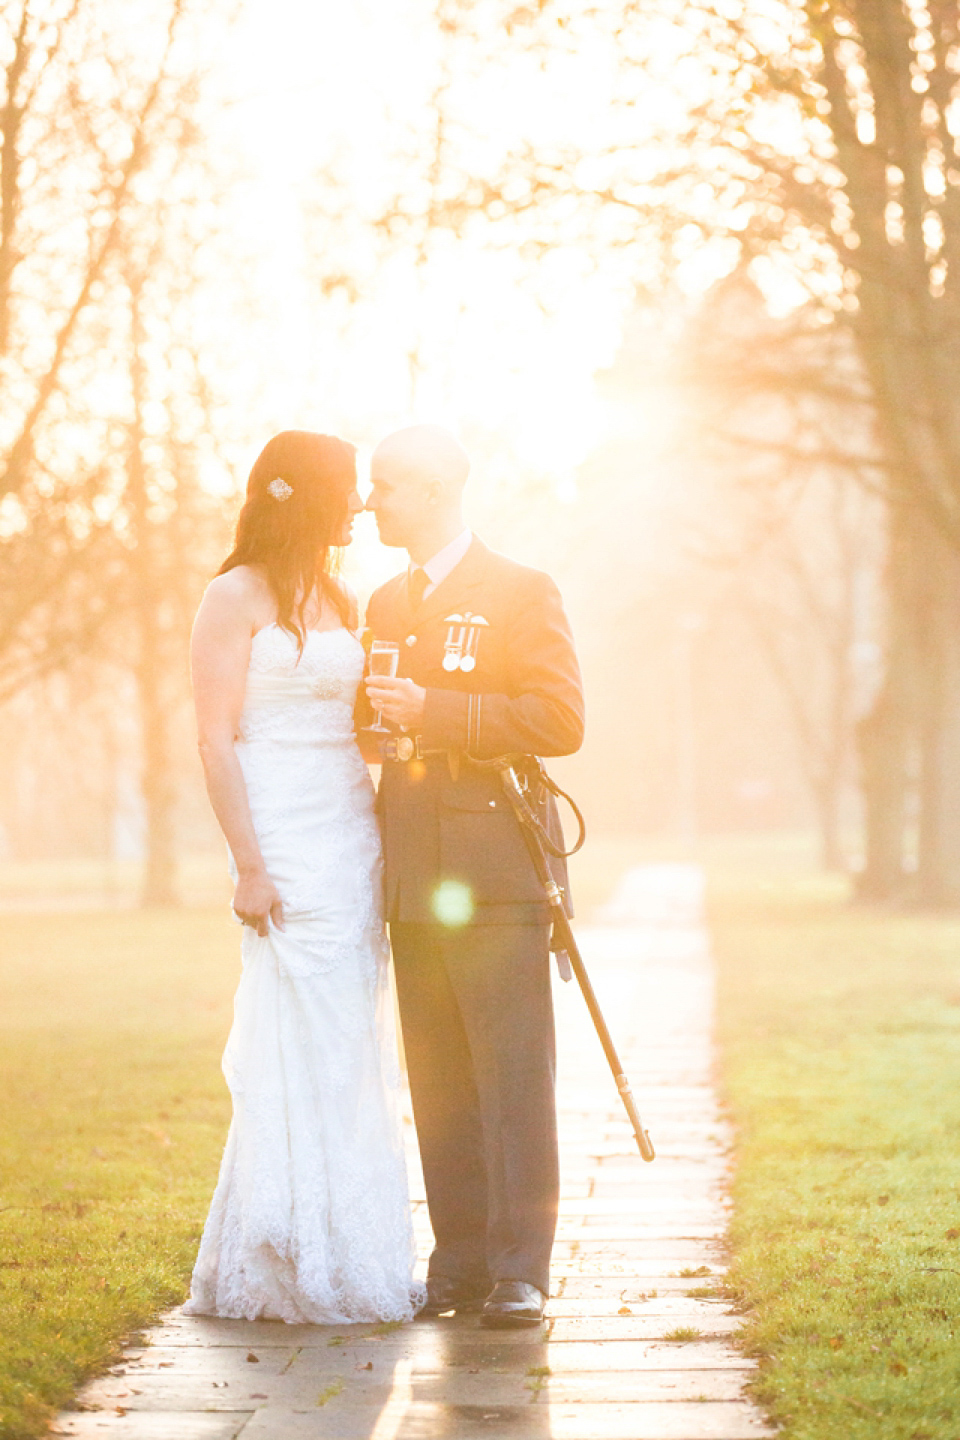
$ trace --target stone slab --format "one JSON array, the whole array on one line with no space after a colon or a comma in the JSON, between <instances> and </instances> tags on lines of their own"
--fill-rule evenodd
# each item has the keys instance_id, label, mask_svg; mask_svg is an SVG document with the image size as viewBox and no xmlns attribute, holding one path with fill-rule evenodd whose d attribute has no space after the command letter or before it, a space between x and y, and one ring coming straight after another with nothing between
<instances>
[{"instance_id":1,"label":"stone slab","mask_svg":"<svg viewBox=\"0 0 960 1440\"><path fill-rule=\"evenodd\" d=\"M589 1403L570 1405L548 1401L541 1395L537 1410L549 1403L549 1435L552 1440L752 1440L757 1437L773 1435L774 1431L761 1420L755 1407L748 1401L687 1401L597 1405ZM497 1435L505 1440L508 1433L505 1429Z\"/></svg>"},{"instance_id":2,"label":"stone slab","mask_svg":"<svg viewBox=\"0 0 960 1440\"><path fill-rule=\"evenodd\" d=\"M638 1203L663 1205L666 1198L682 1199L686 1205L729 1207L726 1195L727 1177L721 1174L707 1172L699 1176L692 1176L688 1173L670 1174L666 1167L649 1180L626 1177L605 1177L598 1170L588 1195L570 1195L564 1210L566 1215L611 1213L632 1213ZM676 1194L682 1190L695 1191L695 1198L687 1199Z\"/></svg>"},{"instance_id":3,"label":"stone slab","mask_svg":"<svg viewBox=\"0 0 960 1440\"><path fill-rule=\"evenodd\" d=\"M595 1230L588 1231L580 1230L571 1232L555 1246L554 1255L561 1264L574 1257L604 1254L616 1256L618 1260L628 1262L632 1259L666 1259L680 1267L710 1263L711 1258L721 1262L725 1255L722 1237L695 1237L680 1235L665 1237L652 1234L628 1238L621 1237L614 1242L614 1237L603 1236Z\"/></svg>"},{"instance_id":4,"label":"stone slab","mask_svg":"<svg viewBox=\"0 0 960 1440\"><path fill-rule=\"evenodd\" d=\"M684 1160L694 1163L715 1158L718 1152L716 1138L703 1127L703 1132L685 1134L682 1125L672 1123L667 1132L651 1133L658 1158ZM635 1139L625 1136L623 1140L615 1142L594 1139L586 1150L587 1158L599 1166L606 1162L626 1163L636 1155L640 1159Z\"/></svg>"},{"instance_id":5,"label":"stone slab","mask_svg":"<svg viewBox=\"0 0 960 1440\"><path fill-rule=\"evenodd\" d=\"M712 1180L721 1183L729 1179L732 1170L728 1156L717 1154L716 1147L712 1147L697 1158L658 1155L653 1164L644 1162L639 1155L614 1157L601 1161L583 1172L582 1178L589 1179L596 1189L608 1184L635 1184L647 1187L665 1183L684 1185L688 1183L698 1186Z\"/></svg>"},{"instance_id":6,"label":"stone slab","mask_svg":"<svg viewBox=\"0 0 960 1440\"><path fill-rule=\"evenodd\" d=\"M110 1409L119 1406L132 1411L169 1412L255 1410L267 1405L290 1409L325 1408L332 1403L384 1407L393 1395L396 1366L373 1362L372 1370L356 1363L345 1364L342 1357L320 1371L299 1370L246 1383L210 1379L208 1375L161 1372L143 1376L130 1386L106 1379L95 1383L85 1394L86 1402ZM536 1382L522 1368L512 1371L432 1367L424 1373L411 1372L408 1384L413 1399L424 1403L448 1405L522 1405L531 1403Z\"/></svg>"},{"instance_id":7,"label":"stone slab","mask_svg":"<svg viewBox=\"0 0 960 1440\"><path fill-rule=\"evenodd\" d=\"M111 1378L128 1379L131 1384L139 1384L141 1378L175 1371L182 1375L205 1375L212 1379L223 1378L233 1382L253 1376L260 1380L279 1376L297 1359L298 1349L290 1347L258 1347L258 1362L255 1366L246 1360L250 1348L246 1345L208 1347L178 1345L164 1341L146 1349L141 1358L129 1360L122 1369L111 1372Z\"/></svg>"},{"instance_id":8,"label":"stone slab","mask_svg":"<svg viewBox=\"0 0 960 1440\"><path fill-rule=\"evenodd\" d=\"M635 1313L626 1317L603 1318L585 1317L562 1317L548 1323L548 1343L552 1346L589 1337L598 1341L621 1340L665 1339L673 1328L690 1325L704 1338L733 1334L743 1325L740 1316L724 1312L721 1308L702 1305L696 1320L687 1320L681 1315L653 1315L648 1317L645 1313Z\"/></svg>"},{"instance_id":9,"label":"stone slab","mask_svg":"<svg viewBox=\"0 0 960 1440\"><path fill-rule=\"evenodd\" d=\"M723 1370L648 1370L559 1373L550 1366L522 1366L513 1371L455 1368L420 1370L414 1365L410 1369L409 1384L413 1399L432 1403L512 1405L530 1403L538 1396L564 1403L623 1403L677 1400L732 1400L741 1398L743 1382L752 1372L748 1366ZM385 1405L394 1390L394 1366L375 1363L371 1369L332 1363L329 1368L296 1374L262 1378L255 1387L248 1379L211 1380L209 1374L143 1374L132 1385L105 1377L86 1391L86 1402L109 1410L187 1412L236 1412L242 1407L260 1408L263 1404L302 1409L307 1400L318 1402L335 1390L345 1403ZM549 1375L534 1373L545 1368L551 1370Z\"/></svg>"},{"instance_id":10,"label":"stone slab","mask_svg":"<svg viewBox=\"0 0 960 1440\"><path fill-rule=\"evenodd\" d=\"M164 1345L216 1347L245 1345L253 1350L279 1348L286 1350L306 1344L324 1345L330 1338L352 1331L355 1339L365 1338L374 1332L375 1327L366 1325L331 1327L307 1325L289 1325L279 1321L252 1321L214 1318L186 1317L175 1311L163 1317L162 1331L151 1333L162 1335Z\"/></svg>"},{"instance_id":11,"label":"stone slab","mask_svg":"<svg viewBox=\"0 0 960 1440\"><path fill-rule=\"evenodd\" d=\"M600 1192L580 1197L565 1195L559 1206L561 1219L572 1217L606 1217L629 1216L637 1213L638 1207L644 1210L652 1209L681 1214L693 1211L715 1210L724 1204L724 1198L719 1186L715 1186L712 1195L705 1184L698 1185L696 1194L676 1194L674 1188L678 1183L669 1176L652 1177L648 1184L642 1176L633 1182L618 1187L617 1193L612 1194ZM669 1207L665 1202L669 1197Z\"/></svg>"},{"instance_id":12,"label":"stone slab","mask_svg":"<svg viewBox=\"0 0 960 1440\"><path fill-rule=\"evenodd\" d=\"M581 1198L618 1199L627 1205L636 1195L651 1196L666 1192L674 1195L691 1191L699 1195L724 1200L730 1176L727 1164L712 1164L709 1160L658 1157L654 1163L642 1171L632 1171L622 1158L606 1167L596 1163L588 1172L571 1178L561 1177L562 1206L567 1213L576 1213L575 1201Z\"/></svg>"},{"instance_id":13,"label":"stone slab","mask_svg":"<svg viewBox=\"0 0 960 1440\"><path fill-rule=\"evenodd\" d=\"M453 1332L447 1337L441 1337L434 1346L417 1349L393 1341L376 1352L359 1346L342 1351L303 1349L295 1359L293 1369L306 1376L339 1373L347 1366L372 1360L376 1371L379 1366L395 1366L404 1360L413 1372L434 1373L446 1368L470 1372L474 1370L527 1373L531 1369L546 1366L555 1374L574 1374L587 1371L599 1371L613 1374L626 1371L726 1369L744 1371L754 1368L753 1363L733 1348L726 1340L717 1338L685 1343L620 1339L600 1340L573 1340L552 1345L528 1331L523 1339L491 1339L479 1344L484 1332Z\"/></svg>"},{"instance_id":14,"label":"stone slab","mask_svg":"<svg viewBox=\"0 0 960 1440\"><path fill-rule=\"evenodd\" d=\"M690 1289L723 1284L723 1272L689 1278L666 1272L656 1267L649 1267L647 1274L638 1275L634 1266L627 1275L623 1272L592 1276L584 1274L565 1274L558 1276L552 1291L551 1307L556 1299L581 1300L585 1304L593 1299L620 1297L628 1303L645 1297L671 1295L684 1296Z\"/></svg>"},{"instance_id":15,"label":"stone slab","mask_svg":"<svg viewBox=\"0 0 960 1440\"><path fill-rule=\"evenodd\" d=\"M704 1261L702 1250L692 1258L688 1255L678 1257L672 1254L662 1256L624 1258L608 1251L592 1254L575 1253L566 1260L554 1266L555 1290L563 1283L582 1278L635 1278L642 1288L648 1279L654 1280L658 1277L683 1281L691 1286L700 1283L709 1283L709 1276L726 1274L726 1261L715 1250L708 1250ZM710 1273L706 1276L694 1275L688 1278L681 1273L685 1270L698 1271L705 1268Z\"/></svg>"},{"instance_id":16,"label":"stone slab","mask_svg":"<svg viewBox=\"0 0 960 1440\"><path fill-rule=\"evenodd\" d=\"M425 1344L393 1339L374 1347L360 1342L340 1347L306 1348L282 1354L283 1366L248 1367L245 1347L187 1348L164 1346L125 1367L124 1375L113 1375L94 1382L85 1395L104 1384L131 1391L159 1381L224 1382L241 1392L268 1390L290 1372L311 1387L322 1377L350 1374L369 1364L374 1378L392 1371L401 1360L409 1365L411 1375L434 1374L449 1370L459 1373L525 1373L532 1368L547 1365L555 1375L597 1370L612 1376L622 1371L731 1369L749 1371L754 1364L717 1339L686 1343L626 1340L550 1343L528 1332L525 1338L496 1341L482 1333L451 1330Z\"/></svg>"},{"instance_id":17,"label":"stone slab","mask_svg":"<svg viewBox=\"0 0 960 1440\"><path fill-rule=\"evenodd\" d=\"M682 1292L664 1292L653 1286L657 1294L626 1290L604 1297L600 1296L594 1298L557 1296L550 1299L546 1313L549 1319L624 1319L626 1311L645 1318L656 1317L674 1324L700 1325L709 1323L720 1313L724 1313L727 1307L722 1300L688 1297Z\"/></svg>"},{"instance_id":18,"label":"stone slab","mask_svg":"<svg viewBox=\"0 0 960 1440\"><path fill-rule=\"evenodd\" d=\"M251 1412L229 1414L180 1412L175 1415L163 1412L129 1412L122 1414L101 1411L93 1413L61 1412L50 1433L56 1437L68 1437L72 1440L234 1440L249 1421Z\"/></svg>"},{"instance_id":19,"label":"stone slab","mask_svg":"<svg viewBox=\"0 0 960 1440\"><path fill-rule=\"evenodd\" d=\"M588 1338L601 1342L662 1339L679 1325L692 1325L704 1338L735 1333L742 1322L738 1316L723 1312L721 1307L702 1303L694 1319L686 1312L649 1313L639 1304L630 1316L597 1317L568 1315L548 1320L542 1331L534 1329L491 1333L481 1328L474 1317L464 1317L464 1324L440 1321L428 1326L422 1323L387 1336L351 1333L349 1326L329 1333L318 1327L299 1336L297 1344L300 1356L308 1351L342 1351L369 1356L385 1347L409 1355L448 1351L452 1345L477 1351L548 1344L552 1347ZM273 1349L288 1351L289 1342L269 1335L247 1337L238 1348L237 1337L217 1336L210 1338L187 1331L181 1337L166 1335L164 1344L170 1349L178 1345L191 1349L233 1347L264 1357ZM275 1362L271 1368L275 1374L279 1367Z\"/></svg>"},{"instance_id":20,"label":"stone slab","mask_svg":"<svg viewBox=\"0 0 960 1440\"><path fill-rule=\"evenodd\" d=\"M541 1381L538 1393L538 1403L629 1403L656 1401L726 1401L742 1399L744 1382L752 1377L752 1371L746 1368L723 1370L681 1370L610 1372L581 1372L571 1375L552 1374Z\"/></svg>"},{"instance_id":21,"label":"stone slab","mask_svg":"<svg viewBox=\"0 0 960 1440\"><path fill-rule=\"evenodd\" d=\"M648 1223L631 1224L585 1223L579 1224L561 1219L557 1232L559 1242L568 1241L589 1242L593 1244L626 1241L651 1241L662 1244L674 1240L721 1240L725 1233L725 1223L721 1220L705 1223L687 1222L683 1220L673 1222L666 1218Z\"/></svg>"},{"instance_id":22,"label":"stone slab","mask_svg":"<svg viewBox=\"0 0 960 1440\"><path fill-rule=\"evenodd\" d=\"M771 1434L749 1402L681 1402L592 1405L537 1404L522 1406L443 1406L404 1400L384 1406L373 1422L361 1409L333 1402L321 1411L302 1412L270 1406L257 1410L243 1430L243 1440L368 1440L462 1440L465 1434L485 1433L499 1440L530 1440L538 1435L550 1440L749 1440Z\"/></svg>"}]
</instances>

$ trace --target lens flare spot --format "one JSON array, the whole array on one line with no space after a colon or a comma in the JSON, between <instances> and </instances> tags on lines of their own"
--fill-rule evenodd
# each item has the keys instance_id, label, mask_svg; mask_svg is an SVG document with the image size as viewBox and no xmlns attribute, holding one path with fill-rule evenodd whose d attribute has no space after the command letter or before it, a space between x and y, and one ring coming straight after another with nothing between
<instances>
[{"instance_id":1,"label":"lens flare spot","mask_svg":"<svg viewBox=\"0 0 960 1440\"><path fill-rule=\"evenodd\" d=\"M474 903L471 888L462 882L454 880L445 880L438 885L432 897L431 908L435 918L440 923L451 928L457 928L469 923L474 913Z\"/></svg>"}]
</instances>

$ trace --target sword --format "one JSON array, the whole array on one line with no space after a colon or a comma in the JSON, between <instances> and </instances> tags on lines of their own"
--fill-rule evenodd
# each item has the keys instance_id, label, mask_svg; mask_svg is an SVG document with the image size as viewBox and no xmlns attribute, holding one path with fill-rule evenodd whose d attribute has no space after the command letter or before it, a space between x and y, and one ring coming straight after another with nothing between
<instances>
[{"instance_id":1,"label":"sword","mask_svg":"<svg viewBox=\"0 0 960 1440\"><path fill-rule=\"evenodd\" d=\"M650 1163L656 1156L648 1131L643 1126L632 1091L598 1001L563 904L563 890L552 877L546 857L544 843L558 855L563 854L548 837L540 820L527 798L526 785L517 773L513 757L506 756L487 763L499 769L505 792L516 814L536 872L550 906L555 932L568 956L633 1130L643 1160ZM565 796L573 808L580 825L581 835L571 854L584 842L585 830L582 816L569 797ZM534 760L544 781L553 791L558 789L544 772L539 760Z\"/></svg>"}]
</instances>

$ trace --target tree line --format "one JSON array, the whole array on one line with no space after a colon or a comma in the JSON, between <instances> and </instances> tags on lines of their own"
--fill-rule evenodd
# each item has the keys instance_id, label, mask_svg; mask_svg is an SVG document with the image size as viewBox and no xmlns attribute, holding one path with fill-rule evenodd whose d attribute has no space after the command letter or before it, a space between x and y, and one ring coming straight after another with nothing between
<instances>
[{"instance_id":1,"label":"tree line","mask_svg":"<svg viewBox=\"0 0 960 1440\"><path fill-rule=\"evenodd\" d=\"M436 82L416 133L399 135L393 191L363 217L370 248L410 255L413 276L427 271L436 248L464 238L524 249L533 287L544 256L567 245L596 259L628 256L641 300L653 303L692 267L744 275L770 299L791 292L790 314L703 343L691 386L702 412L718 416L713 439L743 476L733 503L738 519L723 555L758 646L787 695L831 863L839 861L837 798L853 746L864 809L863 896L954 903L960 896L960 442L955 356L960 268L960 37L956 5L935 0L687 0L539 0L532 4L435 0ZM139 7L135 31L108 0L23 0L0 21L0 700L77 661L128 661L136 698L149 838L145 898L164 903L175 894L171 729L183 700L182 649L197 589L224 537L224 509L201 477L218 446L228 444L209 337L198 320L218 221L206 142L205 63L212 26L229 26L230 14L174 0ZM586 52L608 87L596 104L603 126L551 128L540 119L476 145L477 103L512 65L528 84L562 87ZM877 655L857 658L858 574L879 573L883 622ZM356 291L347 271L325 278L319 257L316 275L349 306ZM810 644L823 677L813 709L802 682ZM824 567L834 579L829 596L817 592Z\"/></svg>"}]
</instances>

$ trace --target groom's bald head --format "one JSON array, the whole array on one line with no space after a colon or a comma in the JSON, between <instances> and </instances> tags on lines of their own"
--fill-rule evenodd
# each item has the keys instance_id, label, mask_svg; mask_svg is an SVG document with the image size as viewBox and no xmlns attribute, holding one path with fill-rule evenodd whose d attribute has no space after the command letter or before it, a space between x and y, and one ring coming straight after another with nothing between
<instances>
[{"instance_id":1,"label":"groom's bald head","mask_svg":"<svg viewBox=\"0 0 960 1440\"><path fill-rule=\"evenodd\" d=\"M470 468L469 456L455 436L441 426L417 425L399 430L387 436L375 449L371 463L372 488L367 507L375 512L381 540L386 544L407 548L416 559L419 553L426 559L462 529L461 496Z\"/></svg>"},{"instance_id":2,"label":"groom's bald head","mask_svg":"<svg viewBox=\"0 0 960 1440\"><path fill-rule=\"evenodd\" d=\"M470 461L463 447L453 434L440 426L428 425L416 425L399 430L387 436L376 448L373 459L374 466L385 465L393 471L418 480L435 480L456 493L462 490L469 473Z\"/></svg>"}]
</instances>

